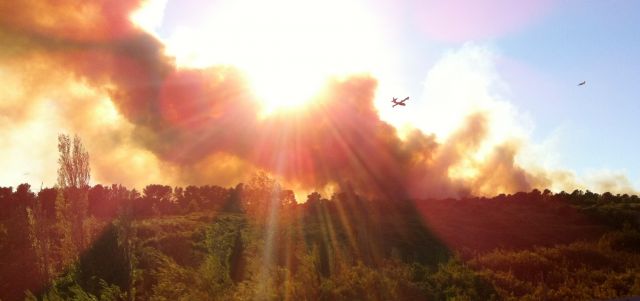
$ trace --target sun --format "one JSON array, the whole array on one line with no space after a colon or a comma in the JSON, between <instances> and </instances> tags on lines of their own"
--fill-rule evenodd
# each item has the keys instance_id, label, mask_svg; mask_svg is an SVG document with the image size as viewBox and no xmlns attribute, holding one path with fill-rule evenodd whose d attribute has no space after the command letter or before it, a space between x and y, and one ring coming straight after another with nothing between
<instances>
[{"instance_id":1,"label":"sun","mask_svg":"<svg viewBox=\"0 0 640 301\"><path fill-rule=\"evenodd\" d=\"M245 73L255 94L259 98L265 114L284 108L293 108L305 105L321 90L329 77L358 73L377 73L390 57L386 42L382 40L377 20L364 4L357 1L328 0L324 1L296 0L277 0L271 1L249 0L222 0L212 6L206 20L199 20L197 26L175 28L164 40L168 54L175 57L179 66L201 68L216 65L234 65ZM189 14L185 11L184 18L189 18Z\"/></svg>"}]
</instances>

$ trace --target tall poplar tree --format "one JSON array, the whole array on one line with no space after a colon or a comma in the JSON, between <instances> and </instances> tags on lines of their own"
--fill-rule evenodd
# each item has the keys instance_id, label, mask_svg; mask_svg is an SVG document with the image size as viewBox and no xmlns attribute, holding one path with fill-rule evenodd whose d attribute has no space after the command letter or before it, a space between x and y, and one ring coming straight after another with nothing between
<instances>
[{"instance_id":1,"label":"tall poplar tree","mask_svg":"<svg viewBox=\"0 0 640 301\"><path fill-rule=\"evenodd\" d=\"M84 223L87 217L88 203L88 193L90 176L89 155L78 136L74 136L73 140L67 135L61 134L58 136L59 164L57 185L59 194L56 200L56 214L58 233L61 241L59 245L63 264L68 262L76 257L78 250L84 249L88 243L88 238L84 229Z\"/></svg>"}]
</instances>

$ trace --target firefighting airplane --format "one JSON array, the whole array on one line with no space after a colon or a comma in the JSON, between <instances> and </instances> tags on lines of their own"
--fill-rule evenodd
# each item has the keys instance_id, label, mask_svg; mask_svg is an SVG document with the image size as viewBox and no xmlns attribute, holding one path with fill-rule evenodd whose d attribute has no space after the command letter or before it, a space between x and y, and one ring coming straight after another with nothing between
<instances>
[{"instance_id":1,"label":"firefighting airplane","mask_svg":"<svg viewBox=\"0 0 640 301\"><path fill-rule=\"evenodd\" d=\"M397 101L397 99L395 96L392 100L393 106L391 107L394 107L398 105L404 106L406 105L405 102L406 101L410 98L408 97L407 97L400 101Z\"/></svg>"}]
</instances>

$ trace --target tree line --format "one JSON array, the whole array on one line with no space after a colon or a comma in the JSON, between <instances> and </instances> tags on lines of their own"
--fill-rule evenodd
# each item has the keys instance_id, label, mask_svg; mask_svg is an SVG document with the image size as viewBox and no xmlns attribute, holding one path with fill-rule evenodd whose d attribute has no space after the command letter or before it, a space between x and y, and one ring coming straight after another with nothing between
<instances>
[{"instance_id":1,"label":"tree line","mask_svg":"<svg viewBox=\"0 0 640 301\"><path fill-rule=\"evenodd\" d=\"M439 300L455 298L465 300L538 298L561 299L570 296L611 297L640 291L640 285L615 290L621 281L640 281L633 273L640 267L640 214L640 199L634 195L604 193L576 190L570 193L537 190L493 197L440 200L395 200L365 198L347 187L327 198L316 192L309 194L304 203L298 203L292 190L286 189L264 173L258 173L250 181L228 188L210 185L179 187L155 184L146 186L141 192L118 185L90 185L89 156L78 137L59 135L58 149L60 154L57 186L33 192L28 184L0 189L0 300L89 300L264 299L327 300L374 299ZM528 210L556 210L549 214L561 214L568 208L575 209L611 230L600 243L534 250L546 258L544 271L528 262L541 257L522 251L499 251L463 259L430 230L419 210L421 205L435 202L494 210L517 203L525 218ZM590 281L605 278L612 282L600 292L573 288L581 279L568 277L577 270ZM557 260L565 263L576 254L586 254L585 265L574 263L559 270L547 263ZM630 268L615 267L613 258L627 258ZM598 274L588 274L584 267L597 267Z\"/></svg>"}]
</instances>

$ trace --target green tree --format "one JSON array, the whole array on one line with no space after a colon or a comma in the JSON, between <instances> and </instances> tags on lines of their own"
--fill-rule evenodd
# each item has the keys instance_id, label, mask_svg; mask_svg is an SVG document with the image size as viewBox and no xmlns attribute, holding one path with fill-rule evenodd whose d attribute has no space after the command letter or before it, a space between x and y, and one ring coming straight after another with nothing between
<instances>
[{"instance_id":1,"label":"green tree","mask_svg":"<svg viewBox=\"0 0 640 301\"><path fill-rule=\"evenodd\" d=\"M36 263L41 274L45 281L49 281L52 280L54 273L53 267L51 263L51 240L48 231L48 225L47 220L37 206L34 209L30 208L26 209L30 243L36 257Z\"/></svg>"},{"instance_id":2,"label":"green tree","mask_svg":"<svg viewBox=\"0 0 640 301\"><path fill-rule=\"evenodd\" d=\"M88 187L90 178L89 154L85 149L79 137L75 135L72 143L70 136L61 134L58 137L58 149L60 154L58 161L59 165L58 174L58 186L62 188L67 188L71 187L80 188Z\"/></svg>"},{"instance_id":3,"label":"green tree","mask_svg":"<svg viewBox=\"0 0 640 301\"><path fill-rule=\"evenodd\" d=\"M128 277L129 281L128 286L128 290L126 293L128 300L136 300L136 282L138 277L137 270L138 261L136 255L136 240L137 232L133 222L133 218L131 214L131 208L128 206L124 206L121 210L119 216L113 223L116 229L117 237L117 244L122 250L127 267Z\"/></svg>"},{"instance_id":4,"label":"green tree","mask_svg":"<svg viewBox=\"0 0 640 301\"><path fill-rule=\"evenodd\" d=\"M72 224L71 222L72 218L71 205L68 198L64 196L64 192L62 190L58 190L58 194L55 203L55 214L56 221L54 227L57 240L55 243L55 250L57 254L57 261L61 266L55 270L60 271L74 260L77 253L77 248L73 241Z\"/></svg>"},{"instance_id":5,"label":"green tree","mask_svg":"<svg viewBox=\"0 0 640 301\"><path fill-rule=\"evenodd\" d=\"M164 185L152 184L146 186L143 190L144 199L147 204L144 205L151 206L153 213L157 215L170 213L173 202L172 200L173 192L171 187Z\"/></svg>"},{"instance_id":6,"label":"green tree","mask_svg":"<svg viewBox=\"0 0 640 301\"><path fill-rule=\"evenodd\" d=\"M58 136L59 164L57 185L58 187L58 193L55 203L55 209L56 223L55 228L59 239L58 248L60 259L63 267L74 260L77 255L77 251L85 248L88 244L88 237L85 230L88 205L88 195L90 174L89 159L89 155L78 136L74 136L73 140L67 135L62 134Z\"/></svg>"}]
</instances>

